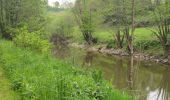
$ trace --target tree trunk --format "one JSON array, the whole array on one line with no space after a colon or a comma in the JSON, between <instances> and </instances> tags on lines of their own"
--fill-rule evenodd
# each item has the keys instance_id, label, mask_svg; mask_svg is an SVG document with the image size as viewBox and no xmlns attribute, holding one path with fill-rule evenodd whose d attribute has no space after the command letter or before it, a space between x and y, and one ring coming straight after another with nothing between
<instances>
[{"instance_id":1,"label":"tree trunk","mask_svg":"<svg viewBox=\"0 0 170 100\"><path fill-rule=\"evenodd\" d=\"M168 58L168 62L170 63L170 45L165 45L164 48L164 56Z\"/></svg>"},{"instance_id":2,"label":"tree trunk","mask_svg":"<svg viewBox=\"0 0 170 100\"><path fill-rule=\"evenodd\" d=\"M130 50L132 50L130 52L132 56L134 52L133 43L134 34L135 26L135 21L134 23L135 16L134 18L135 14L135 0L132 0L132 26L131 37L131 41L129 41Z\"/></svg>"},{"instance_id":3,"label":"tree trunk","mask_svg":"<svg viewBox=\"0 0 170 100\"><path fill-rule=\"evenodd\" d=\"M88 44L88 45L92 45L93 43L93 38L91 33L89 32L85 33L83 33L83 36L85 40Z\"/></svg>"},{"instance_id":4,"label":"tree trunk","mask_svg":"<svg viewBox=\"0 0 170 100\"><path fill-rule=\"evenodd\" d=\"M93 44L93 40L92 42L93 38L92 35L89 31L88 36L88 44L91 45Z\"/></svg>"},{"instance_id":5,"label":"tree trunk","mask_svg":"<svg viewBox=\"0 0 170 100\"><path fill-rule=\"evenodd\" d=\"M3 31L3 2L4 1L0 0L0 33L4 32Z\"/></svg>"}]
</instances>

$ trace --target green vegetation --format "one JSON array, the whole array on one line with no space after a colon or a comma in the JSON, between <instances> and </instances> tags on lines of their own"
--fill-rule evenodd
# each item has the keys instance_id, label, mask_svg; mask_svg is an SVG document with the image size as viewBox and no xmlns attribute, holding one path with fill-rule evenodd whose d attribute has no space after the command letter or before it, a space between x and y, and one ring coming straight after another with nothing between
<instances>
[{"instance_id":1,"label":"green vegetation","mask_svg":"<svg viewBox=\"0 0 170 100\"><path fill-rule=\"evenodd\" d=\"M10 83L8 79L7 79L5 74L4 73L4 69L3 71L2 67L0 67L0 99L3 100L17 100L19 98L15 92L11 90Z\"/></svg>"},{"instance_id":2,"label":"green vegetation","mask_svg":"<svg viewBox=\"0 0 170 100\"><path fill-rule=\"evenodd\" d=\"M14 42L18 47L29 48L33 50L34 50L44 53L48 52L49 54L50 49L51 51L52 46L51 42L50 44L48 40L43 38L44 37L41 31L29 32L27 28L25 27L22 28L18 29L17 30L18 35L15 36L13 40Z\"/></svg>"},{"instance_id":3,"label":"green vegetation","mask_svg":"<svg viewBox=\"0 0 170 100\"><path fill-rule=\"evenodd\" d=\"M84 71L76 66L71 65L66 62L54 58L51 52L54 46L53 43L58 45L72 43L78 43L88 45L87 47L92 46L100 47L107 44L107 48L120 49L127 51L132 57L134 53L145 53L160 57L161 55L168 60L165 62L170 62L170 0L75 0L75 3L65 2L61 5L59 1L55 1L53 6L48 5L48 0L0 0L0 65L3 69L6 77L8 81L2 77L4 84L0 84L3 90L8 90L2 94L0 89L0 100L2 95L9 95L10 92L12 97L6 96L10 99L15 98L15 94L23 100L65 100L131 100L132 97L121 91L113 89L112 85L105 81L102 76L102 72L98 71ZM1 79L1 72L0 77Z\"/></svg>"},{"instance_id":4,"label":"green vegetation","mask_svg":"<svg viewBox=\"0 0 170 100\"><path fill-rule=\"evenodd\" d=\"M86 72L78 68L65 63L65 62L59 60L52 57L52 56L35 52L31 51L29 50L31 49L26 49L24 50L15 46L14 43L6 41L1 40L0 43L0 50L1 48L0 55L0 62L4 69L11 82L12 89L19 93L22 99L27 100L31 100L29 99L36 100L34 99L47 100L54 100L58 99L59 100L63 99L66 100L70 99L75 100L85 100L89 99L94 100L92 99L103 100L131 100L131 97L116 90L112 89L112 86L102 79L101 72L96 71L92 73L93 72Z\"/></svg>"},{"instance_id":5,"label":"green vegetation","mask_svg":"<svg viewBox=\"0 0 170 100\"><path fill-rule=\"evenodd\" d=\"M86 0L88 1L80 0L76 0L75 5L75 7L71 10L66 10L62 11L62 15L65 16L70 16L70 20L74 20L74 24L73 22L64 21L64 23L69 22L66 24L71 23L73 23L69 37L71 37L72 42L77 42L81 44L84 43L88 43L88 39L86 39L86 37L90 38L93 43L93 45L103 44L110 45L107 47L111 47L115 49L122 49L129 50L133 48L135 52L140 52L149 54L154 55L165 55L163 56L169 55L164 53L168 51L169 38L169 27L168 29L169 24L167 20L168 20L169 12L168 14L169 8L169 0L166 0L166 3L162 2L151 1L147 1L135 0L134 8L135 10L135 17L134 21L131 20L132 16L132 1L116 0L105 0L107 1L98 0L96 3L96 0ZM56 13L53 17L55 20L54 16L56 16L59 20L61 16L61 12L56 12ZM133 28L131 28L132 24L133 21ZM89 35L85 36L87 32ZM155 52L155 50L159 51L160 52ZM167 24L163 24L165 21ZM160 29L161 26L164 29ZM126 9L125 11L121 9ZM161 17L163 19L158 19ZM131 42L131 38L133 39ZM82 30L86 30L86 33L85 31ZM168 10L163 10L166 9Z\"/></svg>"}]
</instances>

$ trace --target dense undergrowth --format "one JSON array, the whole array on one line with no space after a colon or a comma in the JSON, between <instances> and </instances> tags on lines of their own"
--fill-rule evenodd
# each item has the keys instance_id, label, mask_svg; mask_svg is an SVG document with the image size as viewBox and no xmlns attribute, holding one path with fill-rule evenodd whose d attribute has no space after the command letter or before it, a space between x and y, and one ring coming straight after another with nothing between
<instances>
[{"instance_id":1,"label":"dense undergrowth","mask_svg":"<svg viewBox=\"0 0 170 100\"><path fill-rule=\"evenodd\" d=\"M132 98L126 94L124 94L116 90L114 90L110 84L102 79L101 74L99 71L90 72L86 72L80 69L66 63L55 58L54 58L50 55L39 53L35 51L31 51L30 49L26 49L18 47L12 42L1 40L0 43L0 63L1 65L4 69L11 82L11 86L13 90L19 93L22 100L131 100Z\"/></svg>"}]
</instances>

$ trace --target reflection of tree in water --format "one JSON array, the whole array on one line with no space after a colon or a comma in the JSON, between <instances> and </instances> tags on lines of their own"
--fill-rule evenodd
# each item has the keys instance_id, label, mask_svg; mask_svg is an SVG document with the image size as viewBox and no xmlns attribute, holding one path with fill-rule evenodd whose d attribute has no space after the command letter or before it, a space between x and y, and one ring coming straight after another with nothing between
<instances>
[{"instance_id":1,"label":"reflection of tree in water","mask_svg":"<svg viewBox=\"0 0 170 100\"><path fill-rule=\"evenodd\" d=\"M128 74L127 72L128 76L127 74L128 78L127 77L128 80L128 84L129 90L134 90L135 80L136 77L137 79L137 69L138 65L137 67L134 62L134 58L133 55L130 59L130 62L129 60L127 64L128 68Z\"/></svg>"},{"instance_id":2,"label":"reflection of tree in water","mask_svg":"<svg viewBox=\"0 0 170 100\"><path fill-rule=\"evenodd\" d=\"M53 53L55 56L63 59L69 57L70 51L68 46L66 45L56 45L53 50Z\"/></svg>"},{"instance_id":3,"label":"reflection of tree in water","mask_svg":"<svg viewBox=\"0 0 170 100\"><path fill-rule=\"evenodd\" d=\"M166 72L163 73L163 75L160 85L158 94L157 99L158 100L170 100L170 68L166 68L168 69L164 71Z\"/></svg>"},{"instance_id":4,"label":"reflection of tree in water","mask_svg":"<svg viewBox=\"0 0 170 100\"><path fill-rule=\"evenodd\" d=\"M133 94L134 90L135 92L136 87L135 87L138 75L137 77L138 68L137 70L138 66L138 61L134 61L134 59L132 56L131 58L126 60L122 58L119 58L115 59L115 66L114 64L115 68L114 67L115 71L114 84L115 85L120 89L127 90L131 93Z\"/></svg>"},{"instance_id":5,"label":"reflection of tree in water","mask_svg":"<svg viewBox=\"0 0 170 100\"><path fill-rule=\"evenodd\" d=\"M84 56L83 66L92 66L92 65L94 54L93 52L87 51L85 57Z\"/></svg>"},{"instance_id":6,"label":"reflection of tree in water","mask_svg":"<svg viewBox=\"0 0 170 100\"><path fill-rule=\"evenodd\" d=\"M124 61L123 63L123 58L119 57L121 58L114 59L115 63L114 68L114 81L113 81L115 86L119 88L120 89L121 89L126 87L126 83L125 85L126 81L126 75L127 71L126 73L126 67L125 69L123 65Z\"/></svg>"},{"instance_id":7,"label":"reflection of tree in water","mask_svg":"<svg viewBox=\"0 0 170 100\"><path fill-rule=\"evenodd\" d=\"M136 85L141 84L136 82L140 81L138 79L138 75L139 73L138 72L139 62L135 60L134 61L134 57L132 55L130 59L127 63L127 68L128 66L127 75L127 80L128 90L132 96L133 96L135 100L142 100L138 98L141 98L138 92L140 91L136 90L140 88Z\"/></svg>"}]
</instances>

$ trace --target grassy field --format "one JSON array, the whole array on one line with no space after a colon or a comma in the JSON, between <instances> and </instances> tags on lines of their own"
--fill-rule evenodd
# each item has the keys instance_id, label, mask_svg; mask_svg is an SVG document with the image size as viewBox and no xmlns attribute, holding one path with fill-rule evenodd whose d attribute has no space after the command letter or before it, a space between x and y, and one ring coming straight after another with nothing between
<instances>
[{"instance_id":1,"label":"grassy field","mask_svg":"<svg viewBox=\"0 0 170 100\"><path fill-rule=\"evenodd\" d=\"M131 97L126 94L113 89L111 84L103 80L102 76L100 72L100 71L87 72L82 70L67 63L52 57L51 55L43 54L42 54L25 49L16 47L12 42L0 40L0 63L9 79L11 84L10 86L15 92L19 94L22 100L81 100L96 100L94 99L101 100L131 100ZM2 83L4 82L3 80ZM8 99L11 100L13 99Z\"/></svg>"}]
</instances>

